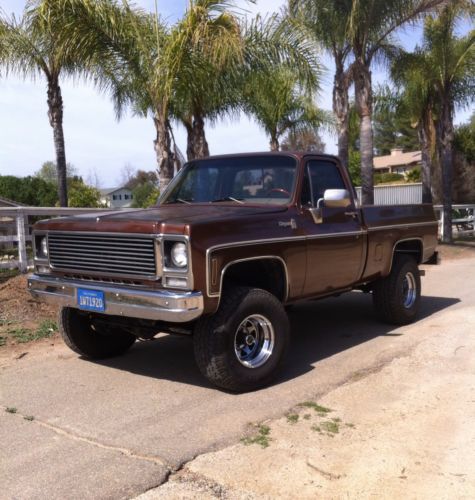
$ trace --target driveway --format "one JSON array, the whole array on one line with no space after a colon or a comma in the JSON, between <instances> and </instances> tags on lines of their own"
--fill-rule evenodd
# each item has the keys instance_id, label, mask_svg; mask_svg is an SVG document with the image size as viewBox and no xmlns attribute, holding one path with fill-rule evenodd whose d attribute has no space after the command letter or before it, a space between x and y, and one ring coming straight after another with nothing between
<instances>
[{"instance_id":1,"label":"driveway","mask_svg":"<svg viewBox=\"0 0 475 500\"><path fill-rule=\"evenodd\" d=\"M420 343L431 336L446 316L462 308L475 307L475 261L473 257L449 262L437 267L428 267L423 283L422 317L415 325L395 328L377 322L373 317L371 297L359 292L296 306L291 314L293 340L286 370L273 386L251 394L233 395L212 388L200 375L194 363L191 339L164 335L156 341L138 343L123 357L98 363L79 358L59 342L48 342L26 348L27 354L3 355L0 359L0 403L5 410L0 413L0 456L3 482L1 496L7 498L130 498L165 482L169 474L200 454L222 448L239 440L250 428L250 424L271 418L277 418L302 401L317 400L350 380L361 379L383 368L394 359L408 354Z\"/></svg>"}]
</instances>

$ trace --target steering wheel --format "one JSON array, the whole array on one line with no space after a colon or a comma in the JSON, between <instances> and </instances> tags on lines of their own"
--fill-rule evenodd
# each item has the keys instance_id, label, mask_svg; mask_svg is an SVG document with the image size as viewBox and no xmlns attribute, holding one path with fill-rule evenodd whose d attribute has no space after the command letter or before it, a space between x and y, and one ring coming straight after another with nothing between
<instances>
[{"instance_id":1,"label":"steering wheel","mask_svg":"<svg viewBox=\"0 0 475 500\"><path fill-rule=\"evenodd\" d=\"M283 188L272 188L266 192L266 195L268 195L274 192L277 192L285 195L289 197L291 196L291 193L285 189Z\"/></svg>"}]
</instances>

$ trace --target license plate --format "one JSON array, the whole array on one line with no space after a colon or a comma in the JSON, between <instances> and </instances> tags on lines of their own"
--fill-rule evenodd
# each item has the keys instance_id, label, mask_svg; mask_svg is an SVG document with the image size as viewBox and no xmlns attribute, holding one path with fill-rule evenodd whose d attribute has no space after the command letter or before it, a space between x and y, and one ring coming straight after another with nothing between
<instances>
[{"instance_id":1,"label":"license plate","mask_svg":"<svg viewBox=\"0 0 475 500\"><path fill-rule=\"evenodd\" d=\"M77 291L77 299L79 308L86 310L104 312L105 310L105 305L104 292L101 291L78 288Z\"/></svg>"}]
</instances>

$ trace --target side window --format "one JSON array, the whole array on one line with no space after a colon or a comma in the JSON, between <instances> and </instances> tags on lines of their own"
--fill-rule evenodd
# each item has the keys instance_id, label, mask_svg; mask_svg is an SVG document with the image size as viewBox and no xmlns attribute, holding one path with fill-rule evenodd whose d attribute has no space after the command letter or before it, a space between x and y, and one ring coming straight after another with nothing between
<instances>
[{"instance_id":1,"label":"side window","mask_svg":"<svg viewBox=\"0 0 475 500\"><path fill-rule=\"evenodd\" d=\"M309 186L311 193L312 204L316 207L319 199L323 198L325 190L330 189L346 189L343 179L339 170L335 163L326 161L312 160L307 163L306 175L310 178ZM302 195L302 199L305 193L305 186ZM304 177L304 187L306 180Z\"/></svg>"}]
</instances>

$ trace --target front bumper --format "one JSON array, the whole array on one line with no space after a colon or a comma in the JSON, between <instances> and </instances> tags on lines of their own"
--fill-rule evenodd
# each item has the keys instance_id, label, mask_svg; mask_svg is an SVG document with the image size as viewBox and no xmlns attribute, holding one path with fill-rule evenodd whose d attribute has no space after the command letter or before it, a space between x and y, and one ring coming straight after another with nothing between
<instances>
[{"instance_id":1,"label":"front bumper","mask_svg":"<svg viewBox=\"0 0 475 500\"><path fill-rule=\"evenodd\" d=\"M191 321L199 317L203 311L203 297L201 292L178 292L167 290L160 290L154 291L121 287L112 285L84 282L34 274L28 278L28 289L32 296L46 302L74 308L78 308L77 289L81 288L100 291L104 292L106 310L102 314L137 318L178 323L183 323Z\"/></svg>"}]
</instances>

